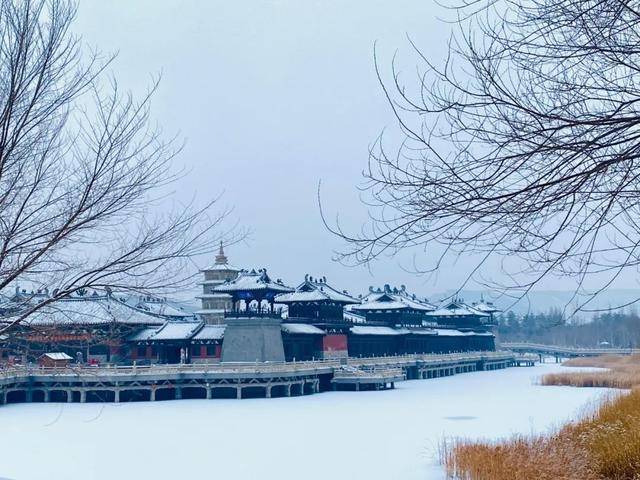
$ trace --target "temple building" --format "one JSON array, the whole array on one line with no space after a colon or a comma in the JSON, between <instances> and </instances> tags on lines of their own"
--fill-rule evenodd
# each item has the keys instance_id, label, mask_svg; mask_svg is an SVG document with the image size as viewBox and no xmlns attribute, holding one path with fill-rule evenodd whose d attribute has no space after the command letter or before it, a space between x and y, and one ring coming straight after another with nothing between
<instances>
[{"instance_id":1,"label":"temple building","mask_svg":"<svg viewBox=\"0 0 640 480\"><path fill-rule=\"evenodd\" d=\"M240 269L232 266L228 263L228 259L224 252L223 246L221 241L218 254L215 258L215 262L212 266L201 271L204 276L204 281L200 282L202 289L202 294L196 297L201 300L202 308L196 312L207 324L220 324L224 323L224 315L225 311L229 311L233 309L232 298L229 294L215 291L216 287L220 286L229 281L235 280L238 276Z\"/></svg>"},{"instance_id":2,"label":"temple building","mask_svg":"<svg viewBox=\"0 0 640 480\"><path fill-rule=\"evenodd\" d=\"M363 300L361 304L351 306L350 311L365 318L366 324L391 327L422 327L434 324L427 318L427 314L438 308L428 302L408 293L404 285L399 288L392 288L385 284L383 289L374 289L370 286L370 292Z\"/></svg>"},{"instance_id":3,"label":"temple building","mask_svg":"<svg viewBox=\"0 0 640 480\"><path fill-rule=\"evenodd\" d=\"M93 363L119 363L129 360L125 339L128 335L141 329L164 324L169 318L157 314L147 313L124 302L110 294L102 295L95 293L88 295L81 295L65 298L43 307L28 317L19 324L6 343L7 348L6 361L16 360L23 362L48 352L64 352L78 361ZM10 321L12 317L5 317L5 321Z\"/></svg>"},{"instance_id":4,"label":"temple building","mask_svg":"<svg viewBox=\"0 0 640 480\"><path fill-rule=\"evenodd\" d=\"M345 358L348 354L348 336L351 322L345 319L344 306L359 304L360 300L351 296L344 290L340 290L329 285L325 277L314 278L306 274L304 281L296 288L295 292L278 295L275 301L287 305L287 324L283 324L283 336L286 356L300 359L317 358Z\"/></svg>"},{"instance_id":5,"label":"temple building","mask_svg":"<svg viewBox=\"0 0 640 480\"><path fill-rule=\"evenodd\" d=\"M468 305L461 299L455 299L442 307L432 311L427 314L430 320L437 323L439 327L448 328L455 328L469 330L485 331L492 326L492 315L476 308Z\"/></svg>"},{"instance_id":6,"label":"temple building","mask_svg":"<svg viewBox=\"0 0 640 480\"><path fill-rule=\"evenodd\" d=\"M501 310L495 306L491 301L485 301L482 295L479 302L473 302L472 305L473 308L482 312L490 315L492 324L495 324L495 314L501 312Z\"/></svg>"},{"instance_id":7,"label":"temple building","mask_svg":"<svg viewBox=\"0 0 640 480\"><path fill-rule=\"evenodd\" d=\"M315 278L306 274L304 281L291 293L281 294L276 297L276 301L286 305L288 310L288 321L311 323L318 325L344 323L344 309L345 305L359 304L360 300L351 296L344 290L340 291L327 283L326 277Z\"/></svg>"},{"instance_id":8,"label":"temple building","mask_svg":"<svg viewBox=\"0 0 640 480\"><path fill-rule=\"evenodd\" d=\"M230 308L226 311L235 314L259 313L275 313L275 297L280 294L285 293L291 293L295 290L285 285L280 279L273 281L269 276L266 269L259 269L258 271L254 270L249 271L243 270L239 271L234 279L230 279L219 285L211 289L212 293L217 294L224 294L229 296L229 301Z\"/></svg>"}]
</instances>

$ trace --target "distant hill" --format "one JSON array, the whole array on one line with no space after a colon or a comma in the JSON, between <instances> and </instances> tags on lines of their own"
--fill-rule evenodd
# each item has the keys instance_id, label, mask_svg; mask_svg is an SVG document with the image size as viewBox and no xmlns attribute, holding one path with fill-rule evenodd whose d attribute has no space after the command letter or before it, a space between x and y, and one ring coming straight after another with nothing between
<instances>
[{"instance_id":1,"label":"distant hill","mask_svg":"<svg viewBox=\"0 0 640 480\"><path fill-rule=\"evenodd\" d=\"M526 297L514 304L514 299L499 296L497 293L477 290L463 290L459 295L465 302L470 304L478 301L482 295L485 300L491 301L499 308L503 310L511 310L518 314L546 312L552 309L567 309L572 311L588 298L584 296L572 300L575 292L556 290L544 290L530 292ZM579 314L583 317L590 317L595 313L587 310L599 310L616 309L623 305L627 305L624 309L628 311L635 309L640 310L640 289L612 289L601 293L585 307L585 311ZM448 298L454 295L455 291L448 291L443 293L434 295L429 298L430 301L437 302L442 299ZM634 305L629 305L634 302L639 302Z\"/></svg>"}]
</instances>

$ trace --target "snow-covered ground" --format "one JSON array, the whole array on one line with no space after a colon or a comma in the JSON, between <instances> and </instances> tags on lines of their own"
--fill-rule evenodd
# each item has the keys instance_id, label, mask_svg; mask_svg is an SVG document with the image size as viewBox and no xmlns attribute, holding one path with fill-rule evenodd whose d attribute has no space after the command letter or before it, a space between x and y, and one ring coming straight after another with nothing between
<instances>
[{"instance_id":1,"label":"snow-covered ground","mask_svg":"<svg viewBox=\"0 0 640 480\"><path fill-rule=\"evenodd\" d=\"M560 366L548 364L531 368L513 368L499 371L469 373L440 379L403 382L395 390L375 392L339 392L292 398L241 400L187 400L151 403L107 404L25 404L0 407L0 477L18 480L53 479L92 480L212 478L277 480L302 479L430 480L444 478L435 458L436 447L444 436L499 438L513 434L545 431L563 422L602 395L605 390L537 386L533 381L544 373L561 370Z\"/></svg>"}]
</instances>

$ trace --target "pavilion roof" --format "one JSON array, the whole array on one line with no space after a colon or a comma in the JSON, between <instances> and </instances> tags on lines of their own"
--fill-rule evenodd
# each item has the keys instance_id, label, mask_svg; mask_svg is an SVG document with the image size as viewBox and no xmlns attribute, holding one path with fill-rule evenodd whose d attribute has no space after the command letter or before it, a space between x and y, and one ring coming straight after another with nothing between
<instances>
[{"instance_id":1,"label":"pavilion roof","mask_svg":"<svg viewBox=\"0 0 640 480\"><path fill-rule=\"evenodd\" d=\"M500 309L495 306L492 302L486 301L485 300L481 298L480 302L474 302L472 305L473 308L482 312L489 313L493 313L500 312Z\"/></svg>"},{"instance_id":2,"label":"pavilion roof","mask_svg":"<svg viewBox=\"0 0 640 480\"><path fill-rule=\"evenodd\" d=\"M326 277L313 279L315 278L306 275L304 281L291 293L281 294L277 296L275 300L279 303L312 302L331 301L336 303L349 304L357 304L361 301L351 296L345 291L340 291L326 283Z\"/></svg>"},{"instance_id":3,"label":"pavilion roof","mask_svg":"<svg viewBox=\"0 0 640 480\"><path fill-rule=\"evenodd\" d=\"M264 268L256 272L255 270L250 271L241 271L236 279L224 283L214 288L212 291L222 293L247 292L259 292L290 293L295 290L283 284L281 280L272 281Z\"/></svg>"},{"instance_id":4,"label":"pavilion roof","mask_svg":"<svg viewBox=\"0 0 640 480\"><path fill-rule=\"evenodd\" d=\"M409 294L403 286L399 289L390 287L386 284L384 288L376 290L370 289L370 293L364 298L362 304L349 307L354 311L372 311L377 310L381 311L410 310L422 312L430 312L437 308L425 300L421 300L415 295Z\"/></svg>"}]
</instances>

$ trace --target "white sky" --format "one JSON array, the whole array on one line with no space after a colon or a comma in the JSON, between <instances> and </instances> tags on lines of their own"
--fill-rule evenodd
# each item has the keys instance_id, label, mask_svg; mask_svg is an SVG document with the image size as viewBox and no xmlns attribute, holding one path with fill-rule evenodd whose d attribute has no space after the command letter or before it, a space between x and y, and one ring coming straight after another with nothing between
<instances>
[{"instance_id":1,"label":"white sky","mask_svg":"<svg viewBox=\"0 0 640 480\"><path fill-rule=\"evenodd\" d=\"M75 31L104 52L120 52L112 70L122 86L141 93L161 71L162 82L153 104L153 115L169 137L177 133L186 140L186 147L176 162L190 172L176 187L181 198L206 200L224 191L222 204L233 207L232 220L254 231L248 240L227 250L232 264L250 268L267 267L271 275L296 286L306 273L328 276L328 281L355 294L367 291L368 285L403 284L422 296L460 287L471 264L465 258L444 267L436 277L416 277L402 269L411 265L410 253L402 259L384 259L367 268L348 268L332 261L333 252L344 245L325 229L321 221L315 193L321 179L325 206L329 218L339 214L342 223L357 230L367 216L356 187L362 182L361 172L367 165L368 147L386 126L393 132L394 121L375 76L372 47L377 40L380 63L389 73L392 55L396 49L410 85L415 71L415 57L405 36L410 35L426 54L435 59L443 55L451 26L437 19L452 16L431 0L215 1L82 1ZM212 262L212 258L198 259L199 266ZM566 282L550 286L566 290Z\"/></svg>"}]
</instances>

